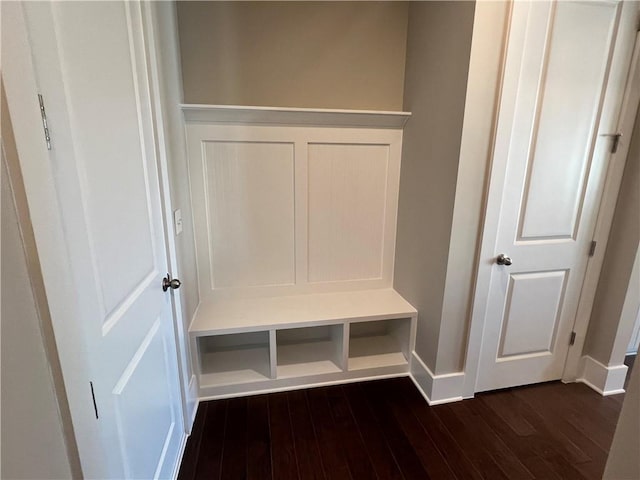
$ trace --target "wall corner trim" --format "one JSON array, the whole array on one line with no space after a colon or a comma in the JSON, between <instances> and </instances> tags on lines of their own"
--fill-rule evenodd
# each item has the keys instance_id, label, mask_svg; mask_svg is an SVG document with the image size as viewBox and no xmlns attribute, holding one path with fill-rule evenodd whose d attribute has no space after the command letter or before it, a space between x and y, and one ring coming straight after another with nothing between
<instances>
[{"instance_id":1,"label":"wall corner trim","mask_svg":"<svg viewBox=\"0 0 640 480\"><path fill-rule=\"evenodd\" d=\"M299 108L223 105L180 104L185 120L189 123L206 123L267 125L290 126L374 128L402 129L411 115L411 112L360 110L319 109Z\"/></svg>"},{"instance_id":2,"label":"wall corner trim","mask_svg":"<svg viewBox=\"0 0 640 480\"><path fill-rule=\"evenodd\" d=\"M188 434L190 434L194 423L197 411L199 405L198 386L198 382L195 373L191 378L189 382L188 389L188 402L187 421L186 430Z\"/></svg>"},{"instance_id":3,"label":"wall corner trim","mask_svg":"<svg viewBox=\"0 0 640 480\"><path fill-rule=\"evenodd\" d=\"M182 432L182 437L180 441L180 445L178 453L175 464L173 465L171 478L178 478L178 476L182 462L182 461L186 447L187 441L189 436L186 432Z\"/></svg>"},{"instance_id":4,"label":"wall corner trim","mask_svg":"<svg viewBox=\"0 0 640 480\"><path fill-rule=\"evenodd\" d=\"M625 392L624 387L628 367L624 364L611 366L606 366L590 356L586 355L582 357L580 364L580 374L576 381L585 384L603 396L613 395Z\"/></svg>"},{"instance_id":5,"label":"wall corner trim","mask_svg":"<svg viewBox=\"0 0 640 480\"><path fill-rule=\"evenodd\" d=\"M458 372L440 375L434 375L418 355L413 351L410 366L410 377L429 405L431 406L463 400L464 372Z\"/></svg>"}]
</instances>

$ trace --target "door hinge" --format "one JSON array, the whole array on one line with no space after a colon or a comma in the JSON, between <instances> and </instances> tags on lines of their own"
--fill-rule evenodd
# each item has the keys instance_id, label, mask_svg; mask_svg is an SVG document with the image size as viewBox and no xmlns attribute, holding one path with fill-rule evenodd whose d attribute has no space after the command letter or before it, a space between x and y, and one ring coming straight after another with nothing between
<instances>
[{"instance_id":1,"label":"door hinge","mask_svg":"<svg viewBox=\"0 0 640 480\"><path fill-rule=\"evenodd\" d=\"M575 330L574 332L573 330L571 333L569 345L572 346L575 344L576 334Z\"/></svg>"},{"instance_id":2,"label":"door hinge","mask_svg":"<svg viewBox=\"0 0 640 480\"><path fill-rule=\"evenodd\" d=\"M45 108L43 98L41 94L38 94L38 97L44 133L47 149L51 151L51 140L47 120Z\"/></svg>"},{"instance_id":3,"label":"door hinge","mask_svg":"<svg viewBox=\"0 0 640 480\"><path fill-rule=\"evenodd\" d=\"M595 240L591 242L589 252L589 257L593 257L595 253L597 244L597 243Z\"/></svg>"},{"instance_id":4,"label":"door hinge","mask_svg":"<svg viewBox=\"0 0 640 480\"><path fill-rule=\"evenodd\" d=\"M619 145L622 135L622 133L611 133L609 134L602 134L601 136L607 137L611 137L612 139L610 150L610 153L614 154L617 153Z\"/></svg>"},{"instance_id":5,"label":"door hinge","mask_svg":"<svg viewBox=\"0 0 640 480\"><path fill-rule=\"evenodd\" d=\"M90 381L91 394L92 396L93 403L96 419L99 419L98 411L95 396L93 384L94 383Z\"/></svg>"}]
</instances>

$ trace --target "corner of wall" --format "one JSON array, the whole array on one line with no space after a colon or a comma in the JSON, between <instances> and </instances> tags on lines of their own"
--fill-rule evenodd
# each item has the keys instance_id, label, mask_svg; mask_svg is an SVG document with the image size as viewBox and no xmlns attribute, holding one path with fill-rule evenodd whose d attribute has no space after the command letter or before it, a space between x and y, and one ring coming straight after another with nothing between
<instances>
[{"instance_id":1,"label":"corner of wall","mask_svg":"<svg viewBox=\"0 0 640 480\"><path fill-rule=\"evenodd\" d=\"M463 388L465 375L464 372L458 372L441 375L434 375L428 367L417 354L413 351L410 363L410 377L427 402L431 406L463 400Z\"/></svg>"},{"instance_id":2,"label":"corner of wall","mask_svg":"<svg viewBox=\"0 0 640 480\"><path fill-rule=\"evenodd\" d=\"M581 358L580 373L577 381L585 384L603 396L613 395L625 392L624 387L628 367L624 364L611 366L607 366L587 355Z\"/></svg>"}]
</instances>

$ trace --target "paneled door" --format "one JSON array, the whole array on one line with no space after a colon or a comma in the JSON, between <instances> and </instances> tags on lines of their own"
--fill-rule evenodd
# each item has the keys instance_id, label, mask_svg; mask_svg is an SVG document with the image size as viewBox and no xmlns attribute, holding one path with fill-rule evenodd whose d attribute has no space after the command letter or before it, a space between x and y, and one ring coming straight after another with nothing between
<instances>
[{"instance_id":1,"label":"paneled door","mask_svg":"<svg viewBox=\"0 0 640 480\"><path fill-rule=\"evenodd\" d=\"M168 478L173 474L184 433L170 291L164 291L162 283L168 271L160 187L160 170L154 133L148 54L145 36L147 6L139 2L25 2L23 8L39 90L43 97L51 138L50 158L63 225L77 309L81 318L83 350L78 358L88 358L90 378L86 380L86 402L95 404L95 418L74 418L74 422L96 422L99 439L77 437L84 474L88 477L113 478Z\"/></svg>"},{"instance_id":2,"label":"paneled door","mask_svg":"<svg viewBox=\"0 0 640 480\"><path fill-rule=\"evenodd\" d=\"M635 7L618 2L514 2L507 46L488 207L500 209L497 222L485 225L485 234L492 229L496 239L493 251L481 259L492 264L476 390L483 391L558 379L562 377L590 252L602 189L613 144L621 96L611 85L612 79L625 78L630 64L617 53L633 38L628 29L619 28L625 16L638 14Z\"/></svg>"}]
</instances>

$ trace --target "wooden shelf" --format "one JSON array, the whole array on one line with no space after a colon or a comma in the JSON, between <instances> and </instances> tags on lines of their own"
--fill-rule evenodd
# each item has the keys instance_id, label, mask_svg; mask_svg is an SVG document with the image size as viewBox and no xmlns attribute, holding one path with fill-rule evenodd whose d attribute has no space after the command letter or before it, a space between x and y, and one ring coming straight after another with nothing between
<instances>
[{"instance_id":1,"label":"wooden shelf","mask_svg":"<svg viewBox=\"0 0 640 480\"><path fill-rule=\"evenodd\" d=\"M277 351L278 358L277 373L277 378L288 378L342 372L342 369L338 366L333 358L335 354L335 344L331 341L318 341L287 345L278 346Z\"/></svg>"},{"instance_id":2,"label":"wooden shelf","mask_svg":"<svg viewBox=\"0 0 640 480\"><path fill-rule=\"evenodd\" d=\"M390 336L386 335L366 337L355 338L350 341L348 365L348 370L361 370L365 369L408 364L408 360L400 350L397 344L397 340Z\"/></svg>"},{"instance_id":3,"label":"wooden shelf","mask_svg":"<svg viewBox=\"0 0 640 480\"><path fill-rule=\"evenodd\" d=\"M211 387L269 380L269 346L253 346L211 353L201 354L201 368L200 383L201 387Z\"/></svg>"},{"instance_id":4,"label":"wooden shelf","mask_svg":"<svg viewBox=\"0 0 640 480\"><path fill-rule=\"evenodd\" d=\"M211 335L282 328L284 326L288 328L332 324L363 320L377 320L412 317L416 315L416 310L393 289L375 289L370 290L274 297L241 299L237 298L219 298L204 300L200 306L189 329L191 336L197 337Z\"/></svg>"}]
</instances>

